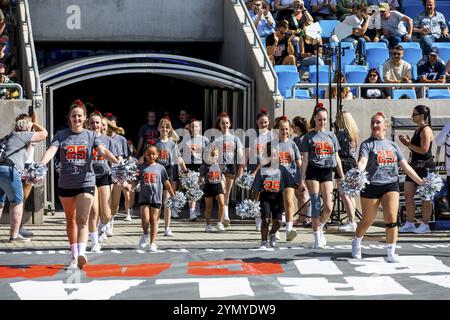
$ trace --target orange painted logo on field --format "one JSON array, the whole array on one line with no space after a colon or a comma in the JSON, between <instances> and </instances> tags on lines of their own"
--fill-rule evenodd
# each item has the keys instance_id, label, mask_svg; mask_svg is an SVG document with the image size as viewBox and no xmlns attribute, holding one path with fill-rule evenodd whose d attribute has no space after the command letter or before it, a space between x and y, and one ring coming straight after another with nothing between
<instances>
[{"instance_id":1,"label":"orange painted logo on field","mask_svg":"<svg viewBox=\"0 0 450 320\"><path fill-rule=\"evenodd\" d=\"M391 166L395 165L396 162L397 164L397 157L394 151L390 150L378 150L377 153L377 162L379 166Z\"/></svg>"},{"instance_id":2,"label":"orange painted logo on field","mask_svg":"<svg viewBox=\"0 0 450 320\"><path fill-rule=\"evenodd\" d=\"M188 267L188 274L199 276L215 276L238 275L259 275L282 274L285 272L279 263L269 263L261 262L249 263L238 260L220 260L218 261L211 261L189 262Z\"/></svg>"},{"instance_id":3,"label":"orange painted logo on field","mask_svg":"<svg viewBox=\"0 0 450 320\"><path fill-rule=\"evenodd\" d=\"M11 278L24 277L22 278L32 279L44 277L51 277L55 275L66 267L63 265L28 265L30 266L22 267L0 266L0 279Z\"/></svg>"},{"instance_id":4,"label":"orange painted logo on field","mask_svg":"<svg viewBox=\"0 0 450 320\"><path fill-rule=\"evenodd\" d=\"M83 269L87 277L92 278L117 277L152 277L157 275L165 271L171 267L171 263L161 263L157 264L150 264L128 265L121 266L116 264L106 265L88 265Z\"/></svg>"}]
</instances>

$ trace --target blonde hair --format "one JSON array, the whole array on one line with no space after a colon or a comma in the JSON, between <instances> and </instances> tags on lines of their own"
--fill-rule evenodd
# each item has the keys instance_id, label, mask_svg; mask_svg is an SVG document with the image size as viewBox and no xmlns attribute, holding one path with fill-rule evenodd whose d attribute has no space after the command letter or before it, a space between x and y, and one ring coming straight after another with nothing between
<instances>
[{"instance_id":1,"label":"blonde hair","mask_svg":"<svg viewBox=\"0 0 450 320\"><path fill-rule=\"evenodd\" d=\"M177 142L179 141L179 137L175 131L174 130L170 120L166 118L162 118L159 123L158 127L158 131L161 127L166 126L168 127L170 132L169 131L168 137L175 142Z\"/></svg>"},{"instance_id":2,"label":"blonde hair","mask_svg":"<svg viewBox=\"0 0 450 320\"><path fill-rule=\"evenodd\" d=\"M346 111L341 111L343 112L338 113L336 117L336 125L338 129L347 129L349 133L351 140L355 142L357 144L359 140L359 129L355 121L350 112Z\"/></svg>"},{"instance_id":3,"label":"blonde hair","mask_svg":"<svg viewBox=\"0 0 450 320\"><path fill-rule=\"evenodd\" d=\"M121 134L119 135L124 135L125 133L124 129L115 125L113 125L111 121L106 118L105 118L107 122L108 126L107 133L108 136L112 136L112 133Z\"/></svg>"}]
</instances>

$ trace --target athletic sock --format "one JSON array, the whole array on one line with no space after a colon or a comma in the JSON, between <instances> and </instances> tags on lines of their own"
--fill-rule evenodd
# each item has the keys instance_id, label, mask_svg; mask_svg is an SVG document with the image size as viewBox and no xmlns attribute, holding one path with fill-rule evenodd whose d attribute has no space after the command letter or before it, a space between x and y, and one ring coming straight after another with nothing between
<instances>
[{"instance_id":1,"label":"athletic sock","mask_svg":"<svg viewBox=\"0 0 450 320\"><path fill-rule=\"evenodd\" d=\"M224 206L224 219L229 220L228 207L229 206Z\"/></svg>"},{"instance_id":2,"label":"athletic sock","mask_svg":"<svg viewBox=\"0 0 450 320\"><path fill-rule=\"evenodd\" d=\"M318 243L320 242L320 232L318 231L313 231L314 237L315 242Z\"/></svg>"},{"instance_id":3,"label":"athletic sock","mask_svg":"<svg viewBox=\"0 0 450 320\"><path fill-rule=\"evenodd\" d=\"M78 244L74 243L76 244L72 244L70 245L72 256L76 259L77 259L79 254L78 253Z\"/></svg>"},{"instance_id":4,"label":"athletic sock","mask_svg":"<svg viewBox=\"0 0 450 320\"><path fill-rule=\"evenodd\" d=\"M356 244L359 246L361 246L361 244L363 237L356 237L355 235Z\"/></svg>"},{"instance_id":5,"label":"athletic sock","mask_svg":"<svg viewBox=\"0 0 450 320\"><path fill-rule=\"evenodd\" d=\"M286 231L289 232L293 229L293 222L287 222L286 225Z\"/></svg>"},{"instance_id":6,"label":"athletic sock","mask_svg":"<svg viewBox=\"0 0 450 320\"><path fill-rule=\"evenodd\" d=\"M78 248L79 256L86 256L86 250L87 244L85 243L78 243Z\"/></svg>"},{"instance_id":7,"label":"athletic sock","mask_svg":"<svg viewBox=\"0 0 450 320\"><path fill-rule=\"evenodd\" d=\"M99 243L98 240L98 232L92 232L90 234L89 232L89 236L93 247Z\"/></svg>"},{"instance_id":8,"label":"athletic sock","mask_svg":"<svg viewBox=\"0 0 450 320\"><path fill-rule=\"evenodd\" d=\"M386 245L387 251L388 256L394 256L395 254L396 244L394 243L392 244L388 244Z\"/></svg>"},{"instance_id":9,"label":"athletic sock","mask_svg":"<svg viewBox=\"0 0 450 320\"><path fill-rule=\"evenodd\" d=\"M320 223L320 226L319 227L322 232L323 230L323 229L326 223Z\"/></svg>"}]
</instances>

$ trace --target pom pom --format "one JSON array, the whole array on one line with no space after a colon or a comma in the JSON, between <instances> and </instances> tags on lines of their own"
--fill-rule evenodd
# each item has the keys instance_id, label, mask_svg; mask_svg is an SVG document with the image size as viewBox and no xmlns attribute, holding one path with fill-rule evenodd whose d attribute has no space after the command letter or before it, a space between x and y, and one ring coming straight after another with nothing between
<instances>
[{"instance_id":1,"label":"pom pom","mask_svg":"<svg viewBox=\"0 0 450 320\"><path fill-rule=\"evenodd\" d=\"M429 201L433 200L435 195L441 190L444 185L442 178L438 175L440 174L432 173L428 173L427 177L423 179L425 183L425 184L418 187L418 192L421 199L425 201Z\"/></svg>"},{"instance_id":2,"label":"pom pom","mask_svg":"<svg viewBox=\"0 0 450 320\"><path fill-rule=\"evenodd\" d=\"M72 104L72 105L76 105L81 107L85 105L84 104L80 99L76 99Z\"/></svg>"},{"instance_id":3,"label":"pom pom","mask_svg":"<svg viewBox=\"0 0 450 320\"><path fill-rule=\"evenodd\" d=\"M154 145L152 146L156 145L156 144L155 140L151 139L148 141L149 146L150 145Z\"/></svg>"},{"instance_id":4,"label":"pom pom","mask_svg":"<svg viewBox=\"0 0 450 320\"><path fill-rule=\"evenodd\" d=\"M181 185L186 191L186 196L189 200L190 201L195 202L200 200L203 196L203 191L200 190L200 187L198 182L200 174L201 173L189 170L187 172L180 175L180 181Z\"/></svg>"},{"instance_id":5,"label":"pom pom","mask_svg":"<svg viewBox=\"0 0 450 320\"><path fill-rule=\"evenodd\" d=\"M113 183L117 183L121 184L125 182L129 182L137 180L137 160L133 158L123 160L116 164L112 164L111 169L111 176Z\"/></svg>"},{"instance_id":6,"label":"pom pom","mask_svg":"<svg viewBox=\"0 0 450 320\"><path fill-rule=\"evenodd\" d=\"M192 202L196 202L201 200L204 194L204 193L202 190L193 188L192 189L188 189L186 192L186 196L188 200Z\"/></svg>"},{"instance_id":7,"label":"pom pom","mask_svg":"<svg viewBox=\"0 0 450 320\"><path fill-rule=\"evenodd\" d=\"M285 121L286 121L289 119L284 115L280 117L280 120Z\"/></svg>"},{"instance_id":8,"label":"pom pom","mask_svg":"<svg viewBox=\"0 0 450 320\"><path fill-rule=\"evenodd\" d=\"M42 164L34 162L33 162L29 164L28 164L22 173L21 177L23 182L28 183L26 184L42 185L45 179L48 170L46 166Z\"/></svg>"},{"instance_id":9,"label":"pom pom","mask_svg":"<svg viewBox=\"0 0 450 320\"><path fill-rule=\"evenodd\" d=\"M250 190L252 185L254 181L254 176L247 172L241 176L236 179L235 184L243 189Z\"/></svg>"},{"instance_id":10,"label":"pom pom","mask_svg":"<svg viewBox=\"0 0 450 320\"><path fill-rule=\"evenodd\" d=\"M260 112L262 114L267 114L267 109L266 108L262 108Z\"/></svg>"},{"instance_id":11,"label":"pom pom","mask_svg":"<svg viewBox=\"0 0 450 320\"><path fill-rule=\"evenodd\" d=\"M177 191L174 197L172 197L168 198L165 202L165 206L175 212L180 212L186 204L187 200L186 196L181 192Z\"/></svg>"},{"instance_id":12,"label":"pom pom","mask_svg":"<svg viewBox=\"0 0 450 320\"><path fill-rule=\"evenodd\" d=\"M318 104L317 102L316 109L325 109L322 103L320 101Z\"/></svg>"},{"instance_id":13,"label":"pom pom","mask_svg":"<svg viewBox=\"0 0 450 320\"><path fill-rule=\"evenodd\" d=\"M258 201L254 201L247 199L245 199L245 200L236 206L236 215L240 216L242 219L245 218L252 218L259 217L260 215L260 202Z\"/></svg>"},{"instance_id":14,"label":"pom pom","mask_svg":"<svg viewBox=\"0 0 450 320\"><path fill-rule=\"evenodd\" d=\"M342 191L347 195L354 198L358 196L362 190L364 190L365 186L370 183L368 180L368 172L366 171L361 172L358 168L352 168L345 174L345 178L341 185Z\"/></svg>"},{"instance_id":15,"label":"pom pom","mask_svg":"<svg viewBox=\"0 0 450 320\"><path fill-rule=\"evenodd\" d=\"M61 172L61 162L56 160L55 160L54 164L55 170L59 175Z\"/></svg>"}]
</instances>

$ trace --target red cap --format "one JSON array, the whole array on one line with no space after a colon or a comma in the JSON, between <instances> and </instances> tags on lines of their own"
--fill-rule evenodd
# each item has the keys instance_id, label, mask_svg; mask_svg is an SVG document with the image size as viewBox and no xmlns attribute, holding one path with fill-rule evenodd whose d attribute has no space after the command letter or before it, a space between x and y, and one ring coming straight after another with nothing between
<instances>
[{"instance_id":1,"label":"red cap","mask_svg":"<svg viewBox=\"0 0 450 320\"><path fill-rule=\"evenodd\" d=\"M262 108L260 112L260 113L265 114L267 114L267 109L266 108Z\"/></svg>"}]
</instances>

